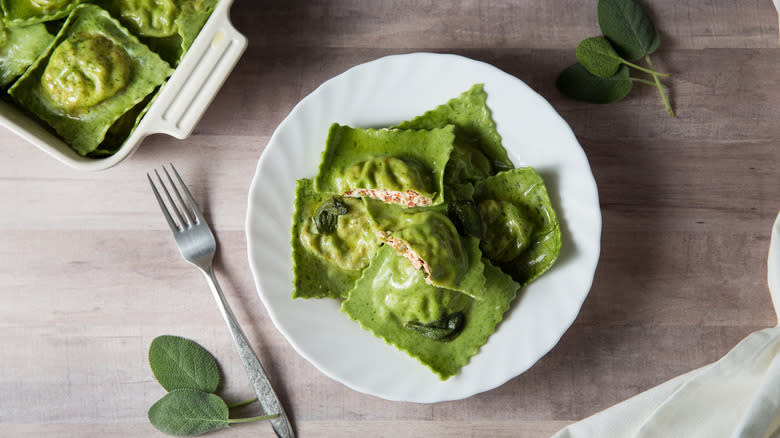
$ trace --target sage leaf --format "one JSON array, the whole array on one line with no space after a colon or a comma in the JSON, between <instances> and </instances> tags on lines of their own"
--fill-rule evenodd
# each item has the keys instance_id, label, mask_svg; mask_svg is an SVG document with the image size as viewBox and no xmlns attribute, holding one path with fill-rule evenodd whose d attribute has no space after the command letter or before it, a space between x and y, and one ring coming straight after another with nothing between
<instances>
[{"instance_id":1,"label":"sage leaf","mask_svg":"<svg viewBox=\"0 0 780 438\"><path fill-rule=\"evenodd\" d=\"M614 75L604 78L591 74L581 63L576 63L566 69L561 73L556 81L556 87L564 94L574 99L592 103L604 104L618 101L625 97L633 86L633 82L629 75L628 67L622 65Z\"/></svg>"},{"instance_id":2,"label":"sage leaf","mask_svg":"<svg viewBox=\"0 0 780 438\"><path fill-rule=\"evenodd\" d=\"M597 76L602 77L608 77L614 75L620 67L623 60L615 50L607 39L603 37L593 37L582 40L576 49L576 56L578 60L588 71Z\"/></svg>"},{"instance_id":3,"label":"sage leaf","mask_svg":"<svg viewBox=\"0 0 780 438\"><path fill-rule=\"evenodd\" d=\"M343 215L348 213L348 208L345 203L335 196L334 197L322 203L316 211L314 215L314 222L319 232L325 234L331 234L337 226L338 216Z\"/></svg>"},{"instance_id":4,"label":"sage leaf","mask_svg":"<svg viewBox=\"0 0 780 438\"><path fill-rule=\"evenodd\" d=\"M220 382L219 370L216 360L208 351L193 341L178 336L165 335L154 338L149 349L149 361L153 374L160 384L168 391L184 388L194 389L210 393L215 392Z\"/></svg>"},{"instance_id":5,"label":"sage leaf","mask_svg":"<svg viewBox=\"0 0 780 438\"><path fill-rule=\"evenodd\" d=\"M171 391L151 406L148 412L148 418L152 425L161 432L175 436L187 436L198 435L225 427L229 424L228 418L229 414L227 405L219 396L194 389L188 389L184 388Z\"/></svg>"},{"instance_id":6,"label":"sage leaf","mask_svg":"<svg viewBox=\"0 0 780 438\"><path fill-rule=\"evenodd\" d=\"M454 313L445 315L438 320L428 323L408 322L404 324L406 328L416 332L421 335L437 341L448 341L453 339L463 330L465 323L465 315L461 312Z\"/></svg>"},{"instance_id":7,"label":"sage leaf","mask_svg":"<svg viewBox=\"0 0 780 438\"><path fill-rule=\"evenodd\" d=\"M660 38L650 18L636 0L599 0L597 7L598 22L602 33L612 42L618 53L629 60L633 61L641 58L655 51L660 43Z\"/></svg>"}]
</instances>

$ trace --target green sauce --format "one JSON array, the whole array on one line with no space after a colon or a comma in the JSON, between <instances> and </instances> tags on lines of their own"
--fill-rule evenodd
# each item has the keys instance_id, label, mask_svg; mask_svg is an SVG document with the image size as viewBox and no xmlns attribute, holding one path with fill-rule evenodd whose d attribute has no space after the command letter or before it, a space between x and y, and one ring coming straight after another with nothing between
<instances>
[{"instance_id":1,"label":"green sauce","mask_svg":"<svg viewBox=\"0 0 780 438\"><path fill-rule=\"evenodd\" d=\"M338 216L336 227L332 232L326 233L321 232L313 218L309 218L300 231L300 239L303 246L320 257L327 260L341 268L347 270L356 271L364 269L368 264L375 251L378 244L364 209L360 200L347 198L341 200L349 209L348 213Z\"/></svg>"},{"instance_id":2,"label":"green sauce","mask_svg":"<svg viewBox=\"0 0 780 438\"><path fill-rule=\"evenodd\" d=\"M335 123L330 127L318 174L314 179L315 189L320 192L341 193L365 190L377 191L369 195L378 199L390 196L390 202L409 207L420 205L440 205L443 201L443 189L444 169L453 148L454 135L452 126L430 130L364 129L344 126ZM395 200L392 195L408 194L409 199L400 196ZM417 198L422 198L418 204Z\"/></svg>"},{"instance_id":3,"label":"green sauce","mask_svg":"<svg viewBox=\"0 0 780 438\"><path fill-rule=\"evenodd\" d=\"M438 211L421 211L414 213L405 213L399 218L398 231L393 233L392 236L403 241L422 258L429 267L431 280L436 283L443 284L456 284L460 275L468 269L469 258L461 244L461 240L456 228L446 215Z\"/></svg>"},{"instance_id":4,"label":"green sauce","mask_svg":"<svg viewBox=\"0 0 780 438\"><path fill-rule=\"evenodd\" d=\"M71 2L68 0L30 0L30 5L40 10L41 13L46 14L52 13L62 9Z\"/></svg>"},{"instance_id":5,"label":"green sauce","mask_svg":"<svg viewBox=\"0 0 780 438\"><path fill-rule=\"evenodd\" d=\"M438 320L445 315L464 310L472 299L461 293L431 286L426 283L423 276L406 260L397 256L380 259L380 265L375 276L371 280L371 289L380 290L385 293L374 295L374 307L377 311L377 316L381 318L394 318L402 323L413 322L423 324Z\"/></svg>"},{"instance_id":6,"label":"green sauce","mask_svg":"<svg viewBox=\"0 0 780 438\"><path fill-rule=\"evenodd\" d=\"M493 173L490 161L484 153L479 148L467 143L457 141L457 136L451 156L445 171L445 182L448 184L461 184L467 182L475 182L485 178Z\"/></svg>"},{"instance_id":7,"label":"green sauce","mask_svg":"<svg viewBox=\"0 0 780 438\"><path fill-rule=\"evenodd\" d=\"M68 114L73 116L82 113L114 95L128 84L132 75L132 61L124 49L105 36L88 33L77 33L63 41L52 53L41 79L41 83L49 99Z\"/></svg>"},{"instance_id":8,"label":"green sauce","mask_svg":"<svg viewBox=\"0 0 780 438\"><path fill-rule=\"evenodd\" d=\"M393 191L403 191L412 190L422 193L428 194L432 192L431 172L416 160L410 159L405 160L398 158L385 156L368 159L355 164L346 170L343 178L338 178L337 183L345 191L352 188L369 189L381 189Z\"/></svg>"},{"instance_id":9,"label":"green sauce","mask_svg":"<svg viewBox=\"0 0 780 438\"><path fill-rule=\"evenodd\" d=\"M533 222L529 221L518 206L510 202L493 200L484 200L477 205L483 226L483 238L480 247L485 255L492 260L499 262L509 261L517 257L525 251L531 242L534 226Z\"/></svg>"}]
</instances>

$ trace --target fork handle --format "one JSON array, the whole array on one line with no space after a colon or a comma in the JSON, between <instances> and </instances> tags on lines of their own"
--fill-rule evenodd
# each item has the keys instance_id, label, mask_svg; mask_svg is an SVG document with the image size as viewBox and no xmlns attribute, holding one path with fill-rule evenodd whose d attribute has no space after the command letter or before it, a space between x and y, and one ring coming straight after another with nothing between
<instances>
[{"instance_id":1,"label":"fork handle","mask_svg":"<svg viewBox=\"0 0 780 438\"><path fill-rule=\"evenodd\" d=\"M221 313L227 324L248 376L260 403L266 415L279 414L278 416L269 420L278 438L295 438L291 425L285 412L267 377L265 372L255 352L254 352L228 304L212 268L203 270L211 290L216 300Z\"/></svg>"}]
</instances>

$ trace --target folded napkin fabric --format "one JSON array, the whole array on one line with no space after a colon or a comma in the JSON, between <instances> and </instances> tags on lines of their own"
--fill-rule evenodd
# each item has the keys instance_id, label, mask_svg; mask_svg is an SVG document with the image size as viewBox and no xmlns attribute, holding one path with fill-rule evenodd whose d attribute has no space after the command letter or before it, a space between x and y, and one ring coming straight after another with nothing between
<instances>
[{"instance_id":1,"label":"folded napkin fabric","mask_svg":"<svg viewBox=\"0 0 780 438\"><path fill-rule=\"evenodd\" d=\"M780 14L780 0L774 0L774 4L777 10L778 10L778 14ZM780 20L779 21L780 23Z\"/></svg>"},{"instance_id":2,"label":"folded napkin fabric","mask_svg":"<svg viewBox=\"0 0 780 438\"><path fill-rule=\"evenodd\" d=\"M780 438L780 215L777 216L772 232L768 260L768 285L779 321L778 326L752 333L718 361L675 378L561 430L552 438L584 438L588 437L631 438Z\"/></svg>"}]
</instances>

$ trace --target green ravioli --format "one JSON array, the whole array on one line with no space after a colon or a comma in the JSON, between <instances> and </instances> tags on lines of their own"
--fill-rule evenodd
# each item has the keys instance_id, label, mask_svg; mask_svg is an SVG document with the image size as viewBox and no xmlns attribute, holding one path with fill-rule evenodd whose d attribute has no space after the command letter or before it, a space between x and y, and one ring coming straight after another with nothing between
<instances>
[{"instance_id":1,"label":"green ravioli","mask_svg":"<svg viewBox=\"0 0 780 438\"><path fill-rule=\"evenodd\" d=\"M182 57L191 46L216 6L217 0L109 0L109 9L120 21L137 35L151 48L172 65L178 65Z\"/></svg>"},{"instance_id":2,"label":"green ravioli","mask_svg":"<svg viewBox=\"0 0 780 438\"><path fill-rule=\"evenodd\" d=\"M10 26L22 26L56 20L66 17L77 5L86 0L0 0L0 3L5 14L5 21Z\"/></svg>"},{"instance_id":3,"label":"green ravioli","mask_svg":"<svg viewBox=\"0 0 780 438\"><path fill-rule=\"evenodd\" d=\"M104 139L98 147L87 155L90 157L96 158L109 156L115 154L136 128L158 95L156 92L152 92L130 110L125 113L118 119L114 123L107 131Z\"/></svg>"},{"instance_id":4,"label":"green ravioli","mask_svg":"<svg viewBox=\"0 0 780 438\"><path fill-rule=\"evenodd\" d=\"M360 199L342 198L336 194L316 192L310 179L297 180L295 208L292 231L292 246L294 285L293 298L302 298L345 297L373 256L379 244L372 229L363 204ZM337 216L328 216L328 212L322 212L323 203L333 203L334 197L344 210ZM331 222L329 230L323 225L329 218Z\"/></svg>"},{"instance_id":5,"label":"green ravioli","mask_svg":"<svg viewBox=\"0 0 780 438\"><path fill-rule=\"evenodd\" d=\"M484 292L484 268L477 238L461 236L452 221L448 218L445 206L436 207L406 208L366 198L366 207L377 234L382 241L394 247L399 254L411 257L416 268L422 269L429 283L436 286L462 292L477 299L482 299Z\"/></svg>"},{"instance_id":6,"label":"green ravioli","mask_svg":"<svg viewBox=\"0 0 780 438\"><path fill-rule=\"evenodd\" d=\"M525 167L502 172L485 179L477 185L474 195L474 200L480 215L483 231L481 246L484 256L490 259L523 286L531 282L552 266L559 254L561 246L561 233L557 216L553 208L544 182L539 174L531 167Z\"/></svg>"},{"instance_id":7,"label":"green ravioli","mask_svg":"<svg viewBox=\"0 0 780 438\"><path fill-rule=\"evenodd\" d=\"M54 38L47 30L44 24L36 24L28 26L3 29L2 23L0 23L0 59L0 86L4 87L23 74L27 67L31 65L46 49Z\"/></svg>"},{"instance_id":8,"label":"green ravioli","mask_svg":"<svg viewBox=\"0 0 780 438\"><path fill-rule=\"evenodd\" d=\"M478 83L458 97L414 119L388 129L364 129L332 124L315 181L303 180L298 182L293 230L294 297L329 297L343 299L341 310L373 334L422 362L443 380L457 374L495 330L521 286L527 285L548 269L557 259L562 242L558 220L541 177L530 167L514 169L493 122L482 85Z\"/></svg>"},{"instance_id":9,"label":"green ravioli","mask_svg":"<svg viewBox=\"0 0 780 438\"><path fill-rule=\"evenodd\" d=\"M503 170L512 169L514 166L502 144L490 111L486 104L487 97L482 84L475 84L472 88L444 104L409 121L402 122L397 128L404 129L433 129L451 125L455 125L455 147L445 173L445 182L449 185L472 183Z\"/></svg>"},{"instance_id":10,"label":"green ravioli","mask_svg":"<svg viewBox=\"0 0 780 438\"><path fill-rule=\"evenodd\" d=\"M444 169L452 151L454 136L452 126L429 130L363 129L333 124L330 129L318 174L315 179L315 186L318 191L346 194L350 196L369 196L406 206L442 204L443 198L443 179Z\"/></svg>"},{"instance_id":11,"label":"green ravioli","mask_svg":"<svg viewBox=\"0 0 780 438\"><path fill-rule=\"evenodd\" d=\"M213 11L217 2L216 0L192 0L183 2L180 14L176 21L178 32L181 38L181 45L182 53L186 52L193 43Z\"/></svg>"},{"instance_id":12,"label":"green ravioli","mask_svg":"<svg viewBox=\"0 0 780 438\"><path fill-rule=\"evenodd\" d=\"M174 35L177 29L175 21L179 13L178 1L172 0L111 0L109 8L113 14L129 29L137 36L164 37Z\"/></svg>"},{"instance_id":13,"label":"green ravioli","mask_svg":"<svg viewBox=\"0 0 780 438\"><path fill-rule=\"evenodd\" d=\"M508 276L489 263L485 263L484 271L487 278L484 288L484 299L477 301L467 296L426 284L420 271L413 269L390 248L384 245L378 252L342 305L341 310L364 328L425 364L443 380L455 375L479 350L493 332L516 295L519 285ZM409 322L421 321L420 315L432 318L450 313L458 313L464 316L462 329L456 337L446 341L433 339L409 328Z\"/></svg>"},{"instance_id":14,"label":"green ravioli","mask_svg":"<svg viewBox=\"0 0 780 438\"><path fill-rule=\"evenodd\" d=\"M142 44L104 10L95 5L85 4L75 8L49 48L10 89L9 93L23 106L53 127L68 144L81 155L86 155L97 149L111 126L125 113L133 108L161 84L172 72L171 66Z\"/></svg>"}]
</instances>

